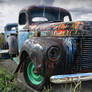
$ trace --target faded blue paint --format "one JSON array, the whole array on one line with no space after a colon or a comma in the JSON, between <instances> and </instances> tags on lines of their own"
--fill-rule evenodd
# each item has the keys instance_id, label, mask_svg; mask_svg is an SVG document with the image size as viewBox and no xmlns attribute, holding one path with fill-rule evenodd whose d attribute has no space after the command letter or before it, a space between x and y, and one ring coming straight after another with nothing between
<instances>
[{"instance_id":1,"label":"faded blue paint","mask_svg":"<svg viewBox=\"0 0 92 92\"><path fill-rule=\"evenodd\" d=\"M64 42L64 48L66 52L66 58L67 62L65 63L70 64L73 62L74 55L77 49L76 44L76 38L70 37L65 37L67 38L63 38Z\"/></svg>"},{"instance_id":2,"label":"faded blue paint","mask_svg":"<svg viewBox=\"0 0 92 92\"><path fill-rule=\"evenodd\" d=\"M29 33L30 32L25 32L27 31L23 32L19 32L18 35L18 43L19 53L24 43L24 41L28 39Z\"/></svg>"},{"instance_id":3,"label":"faded blue paint","mask_svg":"<svg viewBox=\"0 0 92 92\"><path fill-rule=\"evenodd\" d=\"M18 28L18 24L17 23L13 23L11 24L7 24L4 29L5 33L4 32L5 39L7 42L7 38L12 34L17 34L16 30L17 26ZM15 29L11 29L14 28L15 28Z\"/></svg>"}]
</instances>

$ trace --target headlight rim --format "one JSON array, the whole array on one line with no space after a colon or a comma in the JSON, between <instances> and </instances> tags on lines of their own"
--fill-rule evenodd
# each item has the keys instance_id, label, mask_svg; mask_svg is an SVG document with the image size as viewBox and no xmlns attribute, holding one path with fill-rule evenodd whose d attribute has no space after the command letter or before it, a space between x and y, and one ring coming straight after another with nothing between
<instances>
[{"instance_id":1,"label":"headlight rim","mask_svg":"<svg viewBox=\"0 0 92 92\"><path fill-rule=\"evenodd\" d=\"M61 56L61 48L58 46L54 46L54 45L50 47L49 47L46 54L49 61L51 61L55 62L59 60ZM54 59L50 58L48 53L50 49L52 49L53 48L57 48L58 50L58 56L55 58Z\"/></svg>"}]
</instances>

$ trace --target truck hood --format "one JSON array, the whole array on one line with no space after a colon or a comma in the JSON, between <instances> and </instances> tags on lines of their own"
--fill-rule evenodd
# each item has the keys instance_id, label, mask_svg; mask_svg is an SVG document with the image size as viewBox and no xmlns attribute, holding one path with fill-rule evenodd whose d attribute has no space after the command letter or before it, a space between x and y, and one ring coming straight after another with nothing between
<instances>
[{"instance_id":1,"label":"truck hood","mask_svg":"<svg viewBox=\"0 0 92 92\"><path fill-rule=\"evenodd\" d=\"M47 23L35 23L30 25L29 28L31 32L41 32L41 36L92 36L92 21L76 21L74 22L61 22Z\"/></svg>"}]
</instances>

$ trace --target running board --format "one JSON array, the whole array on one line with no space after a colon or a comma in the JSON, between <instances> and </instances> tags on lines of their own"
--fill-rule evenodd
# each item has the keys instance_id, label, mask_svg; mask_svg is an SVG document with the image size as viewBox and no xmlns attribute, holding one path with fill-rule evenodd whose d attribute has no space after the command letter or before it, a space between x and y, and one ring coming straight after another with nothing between
<instances>
[{"instance_id":1,"label":"running board","mask_svg":"<svg viewBox=\"0 0 92 92\"><path fill-rule=\"evenodd\" d=\"M0 50L0 54L2 54L9 53L9 50Z\"/></svg>"},{"instance_id":2,"label":"running board","mask_svg":"<svg viewBox=\"0 0 92 92\"><path fill-rule=\"evenodd\" d=\"M50 77L50 81L53 83L57 84L66 83L71 83L81 81L85 81L92 80L92 73L77 73L79 74L74 74L60 75L55 75Z\"/></svg>"}]
</instances>

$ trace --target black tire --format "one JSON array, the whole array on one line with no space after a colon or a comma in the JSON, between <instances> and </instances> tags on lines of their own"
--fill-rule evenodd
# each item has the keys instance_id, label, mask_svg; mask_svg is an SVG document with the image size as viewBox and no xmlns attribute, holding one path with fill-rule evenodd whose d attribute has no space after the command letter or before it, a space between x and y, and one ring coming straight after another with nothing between
<instances>
[{"instance_id":1,"label":"black tire","mask_svg":"<svg viewBox=\"0 0 92 92\"><path fill-rule=\"evenodd\" d=\"M8 43L5 41L3 41L2 48L2 50L6 50L9 49ZM2 58L6 59L10 58L10 57L9 53L3 53L2 56Z\"/></svg>"},{"instance_id":2,"label":"black tire","mask_svg":"<svg viewBox=\"0 0 92 92\"><path fill-rule=\"evenodd\" d=\"M46 82L45 76L44 78L42 75L39 75L40 76L43 78L42 82L37 84L36 86L35 82L34 84L32 80L33 78L34 77L29 77L32 79L29 79L28 74L28 68L30 64L31 66L31 62L33 64L31 60L27 57L24 63L23 72L26 83L31 87L39 91L43 90L44 86ZM31 69L32 71L32 68ZM31 76L31 73L30 74ZM38 75L37 75L37 76L38 76Z\"/></svg>"}]
</instances>

